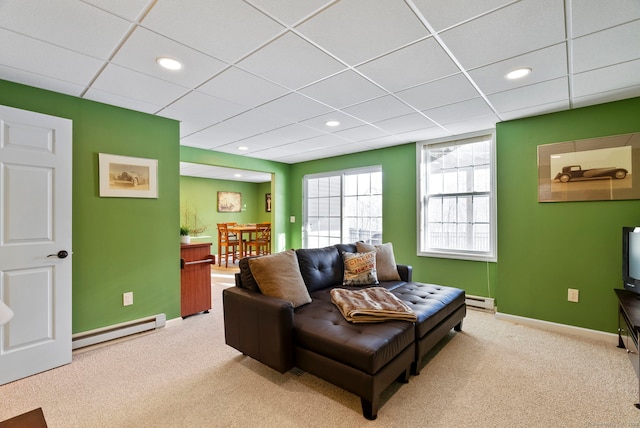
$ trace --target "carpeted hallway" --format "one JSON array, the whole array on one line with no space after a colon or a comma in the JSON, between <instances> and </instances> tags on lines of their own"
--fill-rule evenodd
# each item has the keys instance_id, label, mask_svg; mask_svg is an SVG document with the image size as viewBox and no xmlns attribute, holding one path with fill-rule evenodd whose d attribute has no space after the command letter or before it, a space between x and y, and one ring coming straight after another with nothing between
<instances>
[{"instance_id":1,"label":"carpeted hallway","mask_svg":"<svg viewBox=\"0 0 640 428\"><path fill-rule=\"evenodd\" d=\"M282 375L224 345L220 290L233 284L232 271L213 269L213 308L211 313L187 318L157 332L121 342L75 353L72 364L0 387L0 421L42 406L49 427L359 427L640 427L640 411L632 405L638 401L638 381L625 352L610 344L548 332L495 319L493 314L470 310L461 333L452 333L436 353L431 355L420 375L404 385L396 384L386 391L376 422L362 418L359 398L309 374L292 371Z\"/></svg>"}]
</instances>

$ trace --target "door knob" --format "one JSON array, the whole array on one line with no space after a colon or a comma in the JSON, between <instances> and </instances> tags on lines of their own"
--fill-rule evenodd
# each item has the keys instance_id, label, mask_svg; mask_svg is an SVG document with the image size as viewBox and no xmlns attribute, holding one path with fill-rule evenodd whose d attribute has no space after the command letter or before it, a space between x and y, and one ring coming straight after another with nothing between
<instances>
[{"instance_id":1,"label":"door knob","mask_svg":"<svg viewBox=\"0 0 640 428\"><path fill-rule=\"evenodd\" d=\"M64 250L62 250L57 253L48 255L47 257L57 257L61 259L63 259L67 257L68 256L68 252Z\"/></svg>"}]
</instances>

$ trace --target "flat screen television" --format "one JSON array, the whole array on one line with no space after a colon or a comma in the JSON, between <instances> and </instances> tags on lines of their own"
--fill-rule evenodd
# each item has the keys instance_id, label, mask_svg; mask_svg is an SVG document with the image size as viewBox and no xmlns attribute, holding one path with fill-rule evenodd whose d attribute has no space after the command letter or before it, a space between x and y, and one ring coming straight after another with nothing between
<instances>
[{"instance_id":1,"label":"flat screen television","mask_svg":"<svg viewBox=\"0 0 640 428\"><path fill-rule=\"evenodd\" d=\"M625 289L636 293L640 295L640 227L623 227L622 241L623 247L623 283Z\"/></svg>"}]
</instances>

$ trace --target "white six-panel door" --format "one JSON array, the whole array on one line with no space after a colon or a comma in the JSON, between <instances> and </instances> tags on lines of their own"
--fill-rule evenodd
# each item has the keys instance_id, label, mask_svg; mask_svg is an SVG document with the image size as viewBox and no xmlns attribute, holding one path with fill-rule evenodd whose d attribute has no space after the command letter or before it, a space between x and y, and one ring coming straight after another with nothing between
<instances>
[{"instance_id":1,"label":"white six-panel door","mask_svg":"<svg viewBox=\"0 0 640 428\"><path fill-rule=\"evenodd\" d=\"M71 362L71 271L72 157L72 124L70 120L12 108L0 105L0 297L14 312L13 319L0 328L0 385Z\"/></svg>"}]
</instances>

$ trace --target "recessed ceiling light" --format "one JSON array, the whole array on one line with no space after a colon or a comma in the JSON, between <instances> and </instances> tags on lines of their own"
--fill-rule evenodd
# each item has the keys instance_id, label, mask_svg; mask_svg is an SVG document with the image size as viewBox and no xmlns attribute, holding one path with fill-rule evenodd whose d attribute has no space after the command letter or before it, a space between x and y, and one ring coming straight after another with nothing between
<instances>
[{"instance_id":1,"label":"recessed ceiling light","mask_svg":"<svg viewBox=\"0 0 640 428\"><path fill-rule=\"evenodd\" d=\"M233 175L235 176L234 177L238 178L243 176L241 175L243 174L237 173Z\"/></svg>"},{"instance_id":2,"label":"recessed ceiling light","mask_svg":"<svg viewBox=\"0 0 640 428\"><path fill-rule=\"evenodd\" d=\"M160 57L156 59L157 63L164 68L171 70L179 70L182 68L182 64L176 60L171 58L165 57Z\"/></svg>"},{"instance_id":3,"label":"recessed ceiling light","mask_svg":"<svg viewBox=\"0 0 640 428\"><path fill-rule=\"evenodd\" d=\"M505 77L510 80L522 78L528 75L532 72L532 68L520 68L512 71L508 73Z\"/></svg>"},{"instance_id":4,"label":"recessed ceiling light","mask_svg":"<svg viewBox=\"0 0 640 428\"><path fill-rule=\"evenodd\" d=\"M248 149L248 147L244 146L240 146L239 145L238 150L243 151L249 150Z\"/></svg>"},{"instance_id":5,"label":"recessed ceiling light","mask_svg":"<svg viewBox=\"0 0 640 428\"><path fill-rule=\"evenodd\" d=\"M340 122L336 120L330 120L325 123L326 126L332 127L336 127L340 125Z\"/></svg>"}]
</instances>

